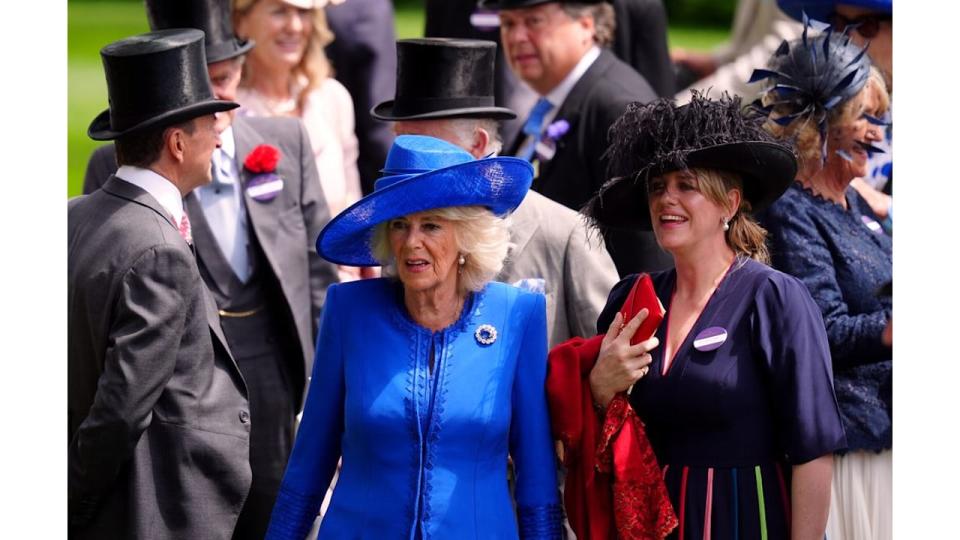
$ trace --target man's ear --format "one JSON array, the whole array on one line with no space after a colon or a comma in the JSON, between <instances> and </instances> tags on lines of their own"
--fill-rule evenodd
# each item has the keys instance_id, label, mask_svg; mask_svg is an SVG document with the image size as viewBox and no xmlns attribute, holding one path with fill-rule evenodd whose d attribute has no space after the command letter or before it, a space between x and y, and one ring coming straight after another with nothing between
<instances>
[{"instance_id":1,"label":"man's ear","mask_svg":"<svg viewBox=\"0 0 960 540\"><path fill-rule=\"evenodd\" d=\"M474 128L472 144L469 151L475 158L479 159L486 156L486 149L487 149L491 139L491 135L484 129L479 127L475 129Z\"/></svg>"},{"instance_id":2,"label":"man's ear","mask_svg":"<svg viewBox=\"0 0 960 540\"><path fill-rule=\"evenodd\" d=\"M593 44L596 33L595 20L593 16L589 15L583 15L577 21L587 37L588 43L586 44Z\"/></svg>"},{"instance_id":3,"label":"man's ear","mask_svg":"<svg viewBox=\"0 0 960 540\"><path fill-rule=\"evenodd\" d=\"M173 160L179 163L183 163L186 143L185 137L185 133L182 129L175 127L171 127L164 132L165 148Z\"/></svg>"}]
</instances>

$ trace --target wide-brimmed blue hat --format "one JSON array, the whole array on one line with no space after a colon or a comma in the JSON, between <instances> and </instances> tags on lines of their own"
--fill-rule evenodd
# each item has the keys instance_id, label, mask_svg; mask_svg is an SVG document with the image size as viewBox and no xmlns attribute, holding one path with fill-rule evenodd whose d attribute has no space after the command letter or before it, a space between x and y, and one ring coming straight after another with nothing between
<instances>
[{"instance_id":1,"label":"wide-brimmed blue hat","mask_svg":"<svg viewBox=\"0 0 960 540\"><path fill-rule=\"evenodd\" d=\"M892 13L892 0L776 0L779 8L797 21L803 21L803 11L810 18L822 21L827 20L834 10L836 5L840 4L860 7L886 13Z\"/></svg>"},{"instance_id":2,"label":"wide-brimmed blue hat","mask_svg":"<svg viewBox=\"0 0 960 540\"><path fill-rule=\"evenodd\" d=\"M373 255L370 244L374 227L388 220L433 209L462 206L483 206L500 216L510 213L522 202L532 182L533 168L526 160L509 157L475 159L470 153L455 145L437 138L418 135L401 135L395 138L382 171L385 175L376 182L374 191L333 218L320 233L316 243L317 251L321 257L336 264L352 266L377 266L381 264Z\"/></svg>"}]
</instances>

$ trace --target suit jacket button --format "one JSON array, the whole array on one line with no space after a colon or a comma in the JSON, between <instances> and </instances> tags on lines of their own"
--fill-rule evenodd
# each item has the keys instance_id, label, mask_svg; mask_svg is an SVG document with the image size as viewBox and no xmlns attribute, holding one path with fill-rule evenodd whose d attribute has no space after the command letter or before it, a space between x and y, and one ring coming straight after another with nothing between
<instances>
[{"instance_id":1,"label":"suit jacket button","mask_svg":"<svg viewBox=\"0 0 960 540\"><path fill-rule=\"evenodd\" d=\"M239 418L241 422L245 424L249 422L250 419L248 411L242 410L239 413Z\"/></svg>"}]
</instances>

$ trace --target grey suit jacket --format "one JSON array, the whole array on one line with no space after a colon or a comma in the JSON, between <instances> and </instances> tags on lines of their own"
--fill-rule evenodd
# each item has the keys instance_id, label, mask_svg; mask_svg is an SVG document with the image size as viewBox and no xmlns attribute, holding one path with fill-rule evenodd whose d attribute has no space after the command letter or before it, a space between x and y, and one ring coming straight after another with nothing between
<instances>
[{"instance_id":1,"label":"grey suit jacket","mask_svg":"<svg viewBox=\"0 0 960 540\"><path fill-rule=\"evenodd\" d=\"M151 195L131 184L112 176L99 192L70 201L68 208L68 427L68 499L71 538L230 538L250 486L249 447L250 420L244 381L225 343L213 301L201 280L194 257L167 213Z\"/></svg>"},{"instance_id":2,"label":"grey suit jacket","mask_svg":"<svg viewBox=\"0 0 960 540\"><path fill-rule=\"evenodd\" d=\"M548 338L552 347L574 336L589 337L595 335L595 322L606 302L609 292L619 279L615 265L599 237L589 239L583 220L579 214L531 190L512 216L511 241L515 244L509 254L504 267L497 280L511 284L524 279L542 279L546 298Z\"/></svg>"},{"instance_id":3,"label":"grey suit jacket","mask_svg":"<svg viewBox=\"0 0 960 540\"><path fill-rule=\"evenodd\" d=\"M269 269L278 281L296 331L303 359L297 382L299 395L294 397L297 405L301 405L306 382L311 374L317 326L328 286L339 281L336 267L320 258L315 251L315 241L321 229L331 218L321 187L307 132L299 118L282 118L238 117L232 122L236 149L236 170L241 171L240 183L245 184L253 175L243 168L243 160L258 144L269 144L279 148L281 156L276 172L284 179L283 191L275 198L261 203L244 193L244 200L252 231L269 264ZM84 193L94 192L117 168L114 145L110 144L97 149L90 158L84 183ZM191 202L196 196L190 194L185 198L188 214L199 207Z\"/></svg>"}]
</instances>

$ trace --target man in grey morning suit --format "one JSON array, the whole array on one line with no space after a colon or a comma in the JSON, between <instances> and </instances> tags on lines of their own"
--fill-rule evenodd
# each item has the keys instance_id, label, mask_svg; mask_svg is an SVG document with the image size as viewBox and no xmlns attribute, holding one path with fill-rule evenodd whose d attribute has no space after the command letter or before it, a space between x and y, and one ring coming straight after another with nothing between
<instances>
[{"instance_id":1,"label":"man in grey morning suit","mask_svg":"<svg viewBox=\"0 0 960 540\"><path fill-rule=\"evenodd\" d=\"M243 117L225 114L221 122L223 146L213 155L214 182L185 197L186 213L192 221L201 276L215 297L226 338L248 385L252 420L251 453L253 483L233 538L263 538L294 438L295 415L300 411L307 380L312 369L315 327L328 285L337 280L336 268L318 257L312 243L330 217L305 129L299 119ZM232 29L228 0L182 2L147 0L146 5L151 29L187 27L203 30L206 36L207 66L215 95L222 99L235 99L245 53L255 44L237 39ZM267 175L253 173L243 164L246 157L262 143L278 148L281 157L275 170L280 182ZM98 151L90 162L110 160L110 146ZM85 188L92 189L98 179L88 176Z\"/></svg>"},{"instance_id":2,"label":"man in grey morning suit","mask_svg":"<svg viewBox=\"0 0 960 540\"><path fill-rule=\"evenodd\" d=\"M417 134L434 136L461 146L479 158L499 151L498 120L515 117L512 110L494 106L494 81L496 44L490 41L428 38L398 41L398 70L396 99L379 104L371 113L380 120L395 121L394 128L397 134ZM605 304L608 292L618 279L616 268L599 238L588 239L583 221L577 213L531 190L511 217L510 235L513 246L497 280L542 292L546 297L549 345L553 346L574 336L590 336L594 334L595 319Z\"/></svg>"},{"instance_id":3,"label":"man in grey morning suit","mask_svg":"<svg viewBox=\"0 0 960 540\"><path fill-rule=\"evenodd\" d=\"M197 30L174 30L140 35L115 42L101 49L111 106L93 121L87 133L96 140L116 140L120 169L94 194L71 200L68 206L68 501L71 538L192 538L219 539L231 536L251 483L249 459L250 418L245 384L225 342L212 298L204 287L190 245L190 226L182 207L182 196L210 180L209 158L220 144L214 115L234 108L236 103L214 99L204 66L203 33Z\"/></svg>"}]
</instances>

